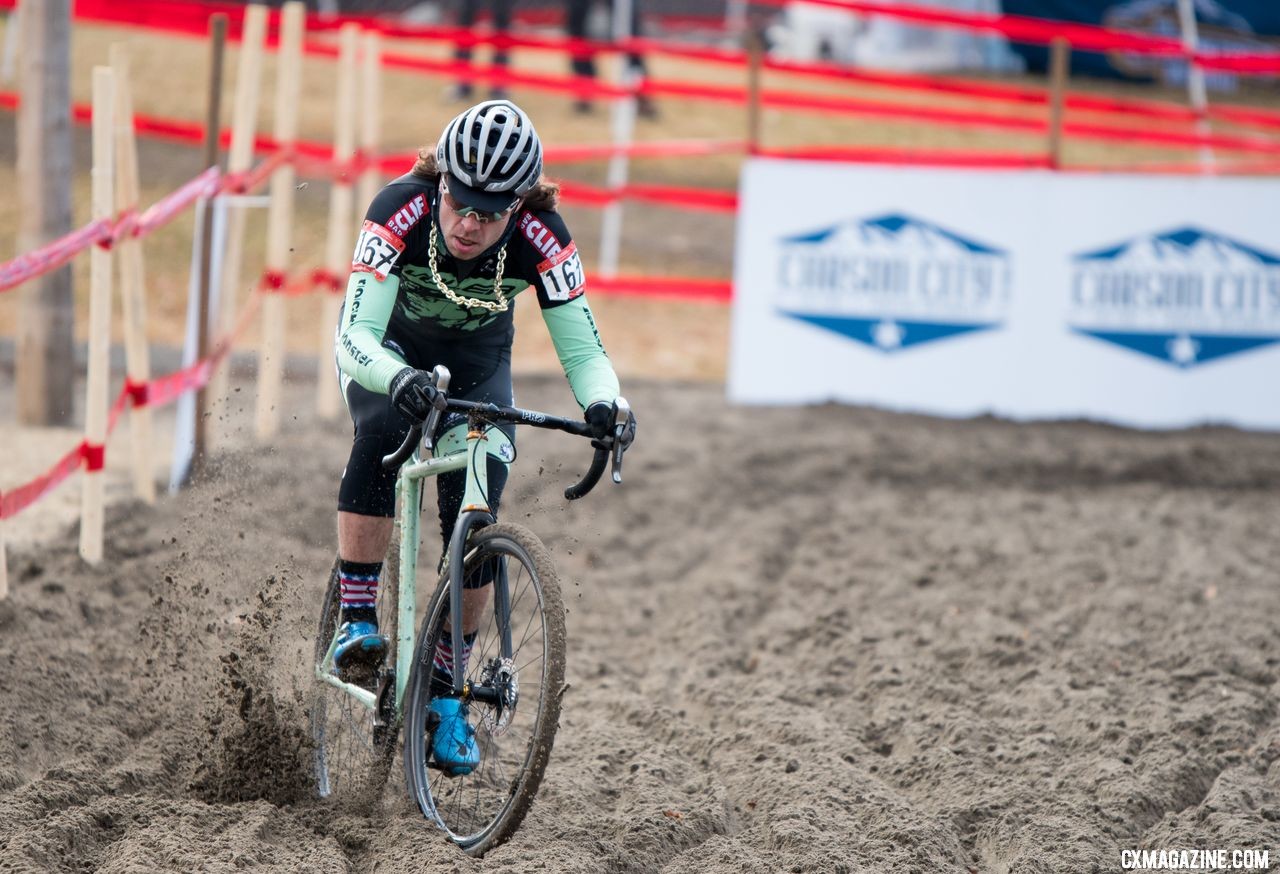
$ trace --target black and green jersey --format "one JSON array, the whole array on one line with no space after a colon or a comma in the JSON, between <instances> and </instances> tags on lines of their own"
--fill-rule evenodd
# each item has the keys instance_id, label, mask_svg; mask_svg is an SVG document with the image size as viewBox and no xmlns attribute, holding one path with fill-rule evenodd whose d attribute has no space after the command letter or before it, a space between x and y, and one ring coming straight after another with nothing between
<instances>
[{"instance_id":1,"label":"black and green jersey","mask_svg":"<svg viewBox=\"0 0 1280 874\"><path fill-rule=\"evenodd\" d=\"M450 255L441 237L436 241L436 273L443 284L461 297L493 302L501 252L505 251L500 288L510 304L504 313L455 303L441 291L430 267L431 230L437 220L437 181L409 174L386 185L370 205L357 242L337 340L338 363L345 374L370 391L386 393L393 375L406 365L402 357L383 343L388 336L494 345L510 343L515 298L532 287L559 358L577 400L584 407L596 401L611 402L618 394L618 380L605 353L584 294L585 284L580 256L560 215L556 211L522 210L510 219L506 234L492 247L471 261L460 262ZM414 362L414 366L429 368L433 362Z\"/></svg>"}]
</instances>

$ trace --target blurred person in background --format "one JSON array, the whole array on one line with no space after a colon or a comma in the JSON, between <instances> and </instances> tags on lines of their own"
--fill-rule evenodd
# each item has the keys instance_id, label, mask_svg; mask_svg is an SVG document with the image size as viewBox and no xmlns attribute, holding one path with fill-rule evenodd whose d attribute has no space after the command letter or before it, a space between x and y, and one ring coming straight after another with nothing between
<instances>
[{"instance_id":1,"label":"blurred person in background","mask_svg":"<svg viewBox=\"0 0 1280 874\"><path fill-rule=\"evenodd\" d=\"M514 0L488 0L492 20L491 25L495 37L504 37L510 29ZM482 0L460 0L457 22L458 27L473 31ZM452 85L447 92L448 99L456 102L469 101L475 91L469 76ZM509 61L507 48L494 45L491 63L497 72L506 73ZM455 60L470 65L473 53L471 45L459 44L455 49ZM507 97L507 88L501 80L492 86L489 94L493 100Z\"/></svg>"},{"instance_id":2,"label":"blurred person in background","mask_svg":"<svg viewBox=\"0 0 1280 874\"><path fill-rule=\"evenodd\" d=\"M589 20L594 0L566 0L567 32L570 38L584 40L589 38ZM574 75L594 81L596 76L595 51L589 47L574 47L571 56L571 69ZM643 81L647 76L644 58L639 52L629 52L626 61L637 81ZM640 0L631 0L631 14L626 36L635 37L640 34ZM656 118L658 113L652 99L640 93L637 97L637 112L641 117ZM576 112L585 114L593 111L593 102L588 96L579 96L573 105Z\"/></svg>"}]
</instances>

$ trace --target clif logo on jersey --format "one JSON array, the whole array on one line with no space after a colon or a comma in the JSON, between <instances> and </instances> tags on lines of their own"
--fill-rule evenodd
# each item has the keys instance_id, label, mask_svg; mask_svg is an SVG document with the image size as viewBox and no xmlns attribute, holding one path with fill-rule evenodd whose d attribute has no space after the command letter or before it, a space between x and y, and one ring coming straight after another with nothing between
<instances>
[{"instance_id":1,"label":"clif logo on jersey","mask_svg":"<svg viewBox=\"0 0 1280 874\"><path fill-rule=\"evenodd\" d=\"M1005 321L1011 296L1011 268L1008 253L927 222L895 213L865 219L855 219L815 231L789 236L781 239L776 282L778 311L783 315L832 332L887 353L956 336L1000 327Z\"/></svg>"},{"instance_id":2,"label":"clif logo on jersey","mask_svg":"<svg viewBox=\"0 0 1280 874\"><path fill-rule=\"evenodd\" d=\"M394 213L386 223L386 227L396 233L402 238L420 221L427 209L425 195L419 194Z\"/></svg>"},{"instance_id":3,"label":"clif logo on jersey","mask_svg":"<svg viewBox=\"0 0 1280 874\"><path fill-rule=\"evenodd\" d=\"M527 240L546 258L551 259L560 252L563 247L560 242L545 224L534 216L533 212L524 212L520 219L520 228Z\"/></svg>"},{"instance_id":4,"label":"clif logo on jersey","mask_svg":"<svg viewBox=\"0 0 1280 874\"><path fill-rule=\"evenodd\" d=\"M1213 232L1188 227L1142 237L1072 256L1069 321L1072 331L1181 368L1189 368L1280 341L1280 256Z\"/></svg>"}]
</instances>

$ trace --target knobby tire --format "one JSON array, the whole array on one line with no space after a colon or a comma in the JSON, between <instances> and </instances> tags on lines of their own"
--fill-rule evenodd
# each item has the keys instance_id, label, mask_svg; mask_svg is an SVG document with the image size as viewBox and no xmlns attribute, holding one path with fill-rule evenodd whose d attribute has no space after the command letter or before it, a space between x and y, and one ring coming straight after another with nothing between
<instances>
[{"instance_id":1,"label":"knobby tire","mask_svg":"<svg viewBox=\"0 0 1280 874\"><path fill-rule=\"evenodd\" d=\"M471 776L448 777L428 764L433 728L428 717L436 639L448 620L449 583L445 571L427 609L420 630L407 688L404 715L404 760L407 788L424 815L446 830L450 838L467 853L477 857L508 839L516 831L533 802L550 756L558 724L565 669L564 605L551 553L532 532L522 526L504 523L480 529L470 536L464 562L464 582L487 563L500 557L505 560L510 589L513 661L519 669L519 700L505 729L494 709L472 701L470 722L476 730L482 760ZM496 639L500 634L492 603L488 604L466 672L473 685L491 659L485 625ZM473 798L478 812L463 811L463 800Z\"/></svg>"}]
</instances>

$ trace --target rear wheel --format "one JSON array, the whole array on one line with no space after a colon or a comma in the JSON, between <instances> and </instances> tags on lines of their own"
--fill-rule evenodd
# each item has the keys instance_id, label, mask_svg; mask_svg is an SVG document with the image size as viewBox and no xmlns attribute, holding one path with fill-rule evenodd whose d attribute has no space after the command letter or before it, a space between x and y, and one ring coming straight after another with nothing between
<instances>
[{"instance_id":1,"label":"rear wheel","mask_svg":"<svg viewBox=\"0 0 1280 874\"><path fill-rule=\"evenodd\" d=\"M398 732L398 721L394 709L394 682L389 672L384 669L376 674L349 678L380 695L374 710L369 708L346 692L316 677L310 711L313 746L313 776L317 793L322 798L338 795L369 800L379 795L386 779ZM340 622L341 602L340 596L339 563L335 560L326 589L314 653L316 669L327 670L326 658ZM388 562L379 587L377 614L390 620L380 624L380 632L393 642L398 584L395 566Z\"/></svg>"},{"instance_id":2,"label":"rear wheel","mask_svg":"<svg viewBox=\"0 0 1280 874\"><path fill-rule=\"evenodd\" d=\"M404 753L405 773L409 791L424 815L438 824L467 853L478 856L507 839L518 828L532 802L548 762L558 722L565 663L564 611L558 580L549 552L533 533L518 525L500 524L475 532L469 539L463 566L463 586L472 590L489 584L494 596L487 599L465 670L470 725L474 728L480 761L470 774L450 777L430 759L435 726L428 707L433 691L449 687L449 676L433 665L437 639L449 626L449 587L446 573L426 610L406 691ZM494 607L503 602L504 580L507 610Z\"/></svg>"}]
</instances>

